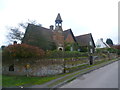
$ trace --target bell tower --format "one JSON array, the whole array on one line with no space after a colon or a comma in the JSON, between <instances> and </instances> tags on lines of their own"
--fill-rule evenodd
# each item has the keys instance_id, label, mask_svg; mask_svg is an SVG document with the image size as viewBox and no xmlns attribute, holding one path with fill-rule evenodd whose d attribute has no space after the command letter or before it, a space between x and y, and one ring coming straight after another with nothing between
<instances>
[{"instance_id":1,"label":"bell tower","mask_svg":"<svg viewBox=\"0 0 120 90\"><path fill-rule=\"evenodd\" d=\"M63 32L62 25L62 20L59 12L58 14L55 21L55 30L62 33Z\"/></svg>"},{"instance_id":2,"label":"bell tower","mask_svg":"<svg viewBox=\"0 0 120 90\"><path fill-rule=\"evenodd\" d=\"M62 26L62 20L59 12L58 14L55 21L55 30L53 32L53 38L57 46L58 51L59 50L62 50L63 52L64 48L64 38Z\"/></svg>"},{"instance_id":3,"label":"bell tower","mask_svg":"<svg viewBox=\"0 0 120 90\"><path fill-rule=\"evenodd\" d=\"M56 26L61 26L62 28L62 20L59 12L58 14L55 21L55 26L58 27Z\"/></svg>"}]
</instances>

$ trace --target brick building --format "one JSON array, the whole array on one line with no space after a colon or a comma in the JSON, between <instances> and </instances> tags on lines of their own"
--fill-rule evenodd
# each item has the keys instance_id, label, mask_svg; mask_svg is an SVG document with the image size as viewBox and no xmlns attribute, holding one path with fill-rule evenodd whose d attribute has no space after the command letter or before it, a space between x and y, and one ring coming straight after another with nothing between
<instances>
[{"instance_id":1,"label":"brick building","mask_svg":"<svg viewBox=\"0 0 120 90\"><path fill-rule=\"evenodd\" d=\"M62 23L63 21L60 15L60 14L59 12L55 20L55 29L53 25L50 26L50 28L47 28L40 26L32 24L28 24L28 26L27 26L25 34L23 38L22 43L25 43L31 45L36 46L45 50L55 50L55 49L64 51L65 50L66 42L68 46L68 43L70 48L69 49L70 51L74 51L75 50L74 45L74 44L81 45L83 48L83 46L87 47L91 46L89 44L91 41L92 48L95 48L95 46L93 38L91 32L90 34L80 35L75 37L71 29L63 30L62 27ZM80 51L79 47L78 48Z\"/></svg>"},{"instance_id":2,"label":"brick building","mask_svg":"<svg viewBox=\"0 0 120 90\"><path fill-rule=\"evenodd\" d=\"M65 30L63 32L62 26L62 22L63 22L59 13L58 13L57 17L55 21L55 30L53 25L52 24L48 30L48 28L44 28L44 27L31 24L30 23L26 29L26 31L24 37L22 41L22 43L24 43L39 47L45 50L51 50L55 49L62 50L63 52L64 48L64 44L65 42L70 43L76 43L76 42L75 38L71 29Z\"/></svg>"}]
</instances>

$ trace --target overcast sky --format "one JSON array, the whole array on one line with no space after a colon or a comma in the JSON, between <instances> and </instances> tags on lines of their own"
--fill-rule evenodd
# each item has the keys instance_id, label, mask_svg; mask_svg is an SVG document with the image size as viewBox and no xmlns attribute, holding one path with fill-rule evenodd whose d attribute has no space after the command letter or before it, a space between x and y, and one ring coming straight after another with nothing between
<instances>
[{"instance_id":1,"label":"overcast sky","mask_svg":"<svg viewBox=\"0 0 120 90\"><path fill-rule=\"evenodd\" d=\"M36 20L38 23L42 24L43 27L49 28L50 25L54 25L55 24L55 20L57 16L58 13L60 13L63 21L63 29L65 30L71 28L75 36L81 35L83 34L92 33L94 41L95 41L96 44L97 39L102 38L105 42L107 38L111 38L113 41L113 43L117 44L118 42L118 1L120 0L0 0L0 46L8 44L6 37L8 31L6 27L7 27L11 26L16 27L18 23L27 21L28 19L32 20Z\"/></svg>"}]
</instances>

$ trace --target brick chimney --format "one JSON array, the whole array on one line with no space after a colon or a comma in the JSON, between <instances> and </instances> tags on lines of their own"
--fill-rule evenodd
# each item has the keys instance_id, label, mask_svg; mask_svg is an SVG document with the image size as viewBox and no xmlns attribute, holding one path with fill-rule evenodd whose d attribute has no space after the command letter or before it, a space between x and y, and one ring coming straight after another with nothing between
<instances>
[{"instance_id":1,"label":"brick chimney","mask_svg":"<svg viewBox=\"0 0 120 90\"><path fill-rule=\"evenodd\" d=\"M101 38L100 39L103 43L103 38Z\"/></svg>"},{"instance_id":2,"label":"brick chimney","mask_svg":"<svg viewBox=\"0 0 120 90\"><path fill-rule=\"evenodd\" d=\"M17 43L17 41L15 41L14 40L13 45L16 45Z\"/></svg>"},{"instance_id":3,"label":"brick chimney","mask_svg":"<svg viewBox=\"0 0 120 90\"><path fill-rule=\"evenodd\" d=\"M50 25L50 29L53 30L54 28L54 26L52 25Z\"/></svg>"}]
</instances>

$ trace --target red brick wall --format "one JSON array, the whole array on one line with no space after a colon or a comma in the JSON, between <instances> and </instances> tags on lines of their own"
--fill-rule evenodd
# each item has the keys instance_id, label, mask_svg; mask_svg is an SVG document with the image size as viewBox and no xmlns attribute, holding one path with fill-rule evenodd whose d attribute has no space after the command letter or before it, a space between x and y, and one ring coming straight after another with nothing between
<instances>
[{"instance_id":1,"label":"red brick wall","mask_svg":"<svg viewBox=\"0 0 120 90\"><path fill-rule=\"evenodd\" d=\"M69 34L66 39L65 42L72 43L74 42L74 40L71 34Z\"/></svg>"},{"instance_id":2,"label":"red brick wall","mask_svg":"<svg viewBox=\"0 0 120 90\"><path fill-rule=\"evenodd\" d=\"M64 45L64 37L61 33L57 32L54 32L53 39L56 43L57 45L60 44Z\"/></svg>"}]
</instances>

